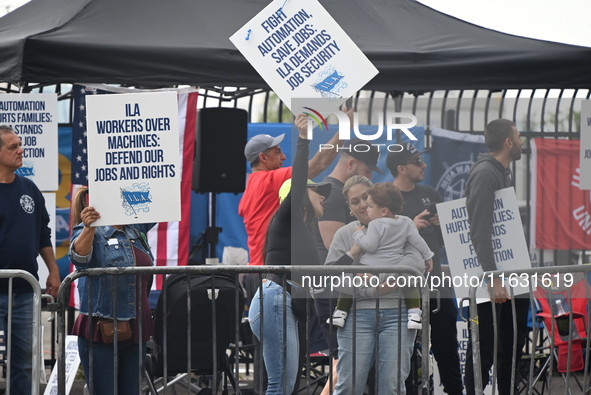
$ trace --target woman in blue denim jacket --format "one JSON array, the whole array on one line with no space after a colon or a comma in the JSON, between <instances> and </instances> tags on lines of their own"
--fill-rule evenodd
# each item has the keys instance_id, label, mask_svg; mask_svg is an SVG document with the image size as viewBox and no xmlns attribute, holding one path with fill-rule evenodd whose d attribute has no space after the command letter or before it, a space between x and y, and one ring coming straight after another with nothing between
<instances>
[{"instance_id":1,"label":"woman in blue denim jacket","mask_svg":"<svg viewBox=\"0 0 591 395\"><path fill-rule=\"evenodd\" d=\"M153 332L153 328L148 297L151 284L151 276L106 275L104 276L80 277L77 286L80 298L80 313L74 325L73 334L78 336L79 352L88 387L93 386L93 394L138 394L140 386L140 364L143 360L138 360L138 355L145 355L145 344ZM72 216L72 223L77 225L73 228L69 252L70 260L75 264L77 269L146 266L153 266L153 257L147 243L146 232L156 224L142 224L103 226L91 227L93 223L100 218L100 214L92 207L87 207L88 188L82 188L77 193L74 202ZM131 338L124 340L119 339L117 346L118 360L118 371L114 372L113 354L115 350L112 342L105 342L100 331L99 320L115 318L123 325L129 325ZM142 339L138 338L140 323L136 319L141 310ZM116 305L113 299L113 286L116 290ZM92 351L92 367L89 357ZM117 382L117 393L113 384Z\"/></svg>"}]
</instances>

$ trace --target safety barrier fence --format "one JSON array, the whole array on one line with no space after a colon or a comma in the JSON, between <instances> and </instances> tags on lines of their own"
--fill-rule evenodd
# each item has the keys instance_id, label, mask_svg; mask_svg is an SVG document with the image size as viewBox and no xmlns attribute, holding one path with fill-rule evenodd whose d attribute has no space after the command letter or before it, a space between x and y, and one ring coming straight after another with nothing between
<instances>
[{"instance_id":1,"label":"safety barrier fence","mask_svg":"<svg viewBox=\"0 0 591 395\"><path fill-rule=\"evenodd\" d=\"M508 286L513 324L512 372L510 389L512 394L522 393L533 394L551 394L562 393L566 394L591 393L591 379L588 368L591 348L589 311L591 296L589 282L591 265L569 265L565 266L542 267L511 271L495 271L483 273L480 278L490 279L498 277L504 285ZM463 307L468 301L470 334L473 347L473 361L466 361L474 364L474 386L476 394L483 394L483 384L481 347L480 330L479 312L477 305L477 287L471 286L468 297L459 302ZM531 317L531 329L528 333L524 355L521 359L517 358L517 326L516 301L525 297L529 303L529 313ZM503 329L500 324L497 309L492 309L494 340L492 373L491 378L493 390L498 390L498 370L499 332ZM515 291L513 287L521 287L521 292ZM559 375L558 384L552 379ZM493 290L488 288L490 298Z\"/></svg>"},{"instance_id":2,"label":"safety barrier fence","mask_svg":"<svg viewBox=\"0 0 591 395\"><path fill-rule=\"evenodd\" d=\"M511 382L514 393L538 394L543 393L588 393L591 389L591 378L587 369L572 369L573 363L583 360L583 367L589 366L591 324L588 318L588 305L591 300L591 293L587 277L591 269L589 265L565 266L537 268L514 271L485 272L482 277L501 276L506 284L525 286L532 319L532 327L529 336L531 344L526 347L525 357L519 361L514 356ZM235 278L235 301L242 290L238 278L239 273L255 273L260 285L267 273L283 274L300 269L312 275L338 275L344 272L355 273L362 269L351 267L296 267L191 266L187 267L91 269L72 273L63 282L57 302L53 307L59 313L58 326L58 394L65 394L65 313L68 302L69 286L76 278L104 275L112 276L131 275L187 275L186 286L188 296L187 316L191 316L190 275L204 275L212 278L224 274L232 274ZM0 278L9 278L9 289L13 278L23 278L31 284L33 291L33 326L38 327L41 321L41 300L43 296L37 280L27 272L16 270L2 270ZM478 325L470 325L474 354L473 364L476 393L483 394ZM233 373L239 382L239 358L241 344L239 325L241 318L237 316L231 352L235 355ZM6 333L6 358L7 378L10 377L11 341L11 303L9 303ZM409 268L375 268L363 267L363 273L420 274ZM479 322L476 300L476 288L471 288L469 297L470 323ZM426 394L430 392L428 359L423 357L421 382ZM186 330L188 343L187 370L191 370L191 320L189 320ZM497 352L498 345L495 341L492 382L493 387L497 386L496 382L498 365ZM165 373L162 378L164 393L175 384ZM429 331L423 330L423 354L428 354ZM35 350L40 350L39 331L34 330L32 342ZM34 352L31 366L39 366L40 352ZM32 383L39 383L39 369L32 369ZM427 312L429 298L424 297L428 289L423 288L423 310ZM216 341L212 339L214 366L218 366L215 353ZM518 297L510 290L512 298L511 309L515 312L515 301ZM217 375L212 375L212 388L218 388ZM216 320L212 318L213 336L217 333ZM166 281L160 298L166 300ZM39 386L32 386L32 394L39 394ZM498 338L498 326L494 324L494 339ZM215 315L216 299L212 297L212 308ZM422 325L428 328L428 313ZM11 384L8 378L6 389L9 394ZM517 369L520 362L526 373ZM168 350L165 342L162 352L166 354ZM164 357L164 373L168 367ZM493 316L496 324L496 310L493 309ZM517 351L514 345L512 352L516 356ZM560 376L557 383L551 378ZM574 387L573 382L579 386L578 392ZM548 292L540 294L540 289ZM210 317L201 317L206 321Z\"/></svg>"},{"instance_id":3,"label":"safety barrier fence","mask_svg":"<svg viewBox=\"0 0 591 395\"><path fill-rule=\"evenodd\" d=\"M5 349L6 373L6 393L11 394L11 378L11 362L13 354L12 348L13 338L12 322L13 324L13 281L17 278L27 281L31 286L33 295L31 300L33 311L33 319L31 325L32 329L32 358L31 362L32 370L32 383L39 383L39 371L41 351L40 332L39 328L41 321L41 289L38 281L34 276L27 272L22 270L5 270L0 270L0 279L8 279L7 307L6 326L4 329ZM39 385L32 385L31 390L33 395L39 395Z\"/></svg>"},{"instance_id":4,"label":"safety barrier fence","mask_svg":"<svg viewBox=\"0 0 591 395\"><path fill-rule=\"evenodd\" d=\"M269 274L280 275L297 272L317 277L342 276L344 272L354 275L361 273L369 273L373 274L386 273L398 276L415 277L423 277L420 272L410 267L324 266L213 266L199 265L201 266L133 268L105 268L80 270L72 273L63 280L57 299L58 323L58 394L66 394L66 334L65 315L70 286L75 280L85 277L110 276L113 284L118 276L137 276L137 287L142 288L142 275L166 275L168 280L164 281L159 301L166 307L155 313L154 320L159 321L158 313L162 314L162 332L161 336L164 340L159 351L163 367L159 375L162 387L159 391L153 386L154 382L150 379L144 390L152 393L169 390L179 381L177 373L184 373L187 380L182 384L189 392L196 388L190 381L191 375L186 373L194 371L195 359L199 355L193 355L196 341L194 332L204 322L211 326L211 340L208 344L212 351L210 372L224 371L225 366L224 387L228 375L232 386L236 389L240 387L239 369L241 348L240 327L243 306L239 306L243 291L238 278L241 273L257 276L259 287ZM200 312L194 310L204 305L197 301L191 290L196 277L204 278L216 285L207 290L207 304L211 303L211 310L195 319L186 319L186 328L181 328L186 335L186 355L182 355L183 372L170 365L172 344L168 344L170 337L167 333L179 329L171 327L167 314L171 314L170 303L175 294L171 292L173 285L166 284L173 275L182 276L180 281L183 298L182 308L186 317L192 317ZM229 274L233 276L232 313L233 329L228 350L224 349L221 355L217 348L224 331L217 316L223 314L226 307L221 304L222 291L217 280ZM430 368L428 357L421 360L421 384L424 393L430 393L429 372ZM423 355L429 355L429 314L423 314L422 349ZM419 281L416 285L420 286L423 312L429 310L429 288ZM143 363L145 359L140 346L138 358L140 369L138 380L145 383ZM215 393L221 387L217 374L211 374L211 387ZM117 373L117 332L115 332L113 370ZM309 333L312 304L307 305L306 333ZM218 359L227 357L227 351L233 355L232 365L226 365ZM311 393L311 383L308 375L305 389L300 385L302 392ZM404 378L400 378L400 372L391 372L399 376L398 385L404 385ZM138 330L140 340L143 329L140 321ZM117 294L110 295L116 304ZM265 325L264 316L261 316L261 326ZM307 367L311 367L308 355L306 362ZM331 368L329 363L329 381L332 374ZM353 324L353 337L355 340L355 328ZM379 309L379 297L375 301ZM402 320L398 320L399 332ZM311 298L310 293L306 293L306 298ZM141 305L137 314L141 316ZM92 281L86 281L90 288ZM114 383L117 383L117 377L113 377ZM353 385L366 385L357 383L353 381ZM283 304L287 300L284 293ZM403 300L399 298L399 308ZM88 390L92 395L92 387ZM90 358L90 365L94 364ZM93 377L88 381L93 382ZM398 341L400 347L400 335Z\"/></svg>"}]
</instances>

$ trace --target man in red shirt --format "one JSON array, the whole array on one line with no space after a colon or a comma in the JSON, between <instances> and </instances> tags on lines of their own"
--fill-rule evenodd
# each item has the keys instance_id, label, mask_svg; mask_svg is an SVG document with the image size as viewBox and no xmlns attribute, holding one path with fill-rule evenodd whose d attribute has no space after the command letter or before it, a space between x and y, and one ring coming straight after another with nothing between
<instances>
[{"instance_id":1,"label":"man in red shirt","mask_svg":"<svg viewBox=\"0 0 591 395\"><path fill-rule=\"evenodd\" d=\"M251 163L252 173L248 176L247 184L238 208L239 215L243 217L248 237L248 245L250 253L250 265L263 265L263 252L268 224L272 216L279 206L278 191L283 182L291 177L291 167L282 167L285 156L279 145L284 140L285 134L275 137L262 134L254 136L246 145L244 153L246 158ZM314 178L329 166L337 155L336 147L342 144L337 132L328 143L334 148L317 152L309 162L308 178ZM347 113L351 119L353 112L351 108Z\"/></svg>"},{"instance_id":2,"label":"man in red shirt","mask_svg":"<svg viewBox=\"0 0 591 395\"><path fill-rule=\"evenodd\" d=\"M267 229L271 218L280 205L278 192L284 181L291 178L292 172L292 167L282 167L283 162L286 158L279 145L283 141L285 134L275 137L263 134L255 135L246 145L244 152L246 158L251 165L252 173L249 175L244 193L239 205L238 212L243 218L248 238L248 244L250 255L249 265L264 265L263 252L265 244ZM308 178L314 178L329 166L337 155L336 147L341 145L343 141L338 139L338 130L327 144L332 144L333 149L320 151L308 162ZM266 383L264 366L259 366L260 356L260 343L253 335L254 349L254 393L259 395L260 382ZM244 278L244 285L250 301L259 285L258 275L248 274ZM353 108L346 111L352 124Z\"/></svg>"}]
</instances>

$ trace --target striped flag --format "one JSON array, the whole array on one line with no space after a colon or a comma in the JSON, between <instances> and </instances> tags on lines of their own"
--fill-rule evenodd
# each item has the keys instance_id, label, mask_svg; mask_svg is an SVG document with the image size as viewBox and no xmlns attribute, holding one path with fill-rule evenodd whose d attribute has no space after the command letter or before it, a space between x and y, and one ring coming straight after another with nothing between
<instances>
[{"instance_id":1,"label":"striped flag","mask_svg":"<svg viewBox=\"0 0 591 395\"><path fill-rule=\"evenodd\" d=\"M190 225L190 212L194 150L198 93L192 89L178 89L179 133L179 149L181 172L181 221L158 223L148 234L148 238L157 266L166 266L187 265L188 261ZM75 195L75 189L88 184L88 176L86 126L86 108L85 97L90 94L121 93L138 93L137 89L117 88L102 85L82 86L75 85L73 89L74 95L74 121L72 133L72 163L71 198ZM162 286L162 276L158 276L153 284L153 289L160 290ZM77 298L77 292L73 292Z\"/></svg>"},{"instance_id":2,"label":"striped flag","mask_svg":"<svg viewBox=\"0 0 591 395\"><path fill-rule=\"evenodd\" d=\"M190 213L192 182L193 162L194 158L197 102L198 92L191 93L179 93L178 97L179 119L179 141L181 172L181 221L164 223L160 223L148 233L148 238L155 260L155 266L165 266L188 265L190 225ZM153 286L158 290L162 289L163 276L157 276Z\"/></svg>"}]
</instances>

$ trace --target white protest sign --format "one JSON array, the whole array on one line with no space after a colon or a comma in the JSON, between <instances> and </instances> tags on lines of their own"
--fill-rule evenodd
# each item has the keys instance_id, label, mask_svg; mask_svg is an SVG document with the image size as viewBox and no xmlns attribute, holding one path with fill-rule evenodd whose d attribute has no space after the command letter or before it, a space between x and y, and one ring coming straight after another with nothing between
<instances>
[{"instance_id":1,"label":"white protest sign","mask_svg":"<svg viewBox=\"0 0 591 395\"><path fill-rule=\"evenodd\" d=\"M180 221L180 178L178 126L178 113L177 94L173 92L110 95L95 95L86 97L87 112L89 203L100 212L101 218L93 224L96 226L139 223Z\"/></svg>"},{"instance_id":2,"label":"white protest sign","mask_svg":"<svg viewBox=\"0 0 591 395\"><path fill-rule=\"evenodd\" d=\"M78 351L78 336L68 335L65 341L65 364L66 390L66 394L69 394L73 385L80 363L80 359ZM44 392L44 395L53 395L58 393L58 377L57 372L58 366L57 361L51 373L49 380Z\"/></svg>"},{"instance_id":3,"label":"white protest sign","mask_svg":"<svg viewBox=\"0 0 591 395\"><path fill-rule=\"evenodd\" d=\"M487 281L478 281L478 276L483 273L470 238L470 228L465 198L437 204L437 210L439 217L445 246L457 298L469 297L469 288L474 285L479 287L476 295L479 303L489 300ZM515 270L531 268L531 264L514 189L509 187L495 192L493 218L492 243L494 256L498 270ZM506 287L512 286L515 296L529 292L529 276L504 275L501 279Z\"/></svg>"},{"instance_id":4,"label":"white protest sign","mask_svg":"<svg viewBox=\"0 0 591 395\"><path fill-rule=\"evenodd\" d=\"M0 94L0 125L9 125L22 140L23 156L23 165L15 172L32 180L41 191L54 191L58 189L58 131L57 108L57 94L34 94Z\"/></svg>"},{"instance_id":5,"label":"white protest sign","mask_svg":"<svg viewBox=\"0 0 591 395\"><path fill-rule=\"evenodd\" d=\"M580 175L579 188L582 190L591 190L591 100L584 100L581 104L581 125L580 148L580 163L579 167Z\"/></svg>"},{"instance_id":6,"label":"white protest sign","mask_svg":"<svg viewBox=\"0 0 591 395\"><path fill-rule=\"evenodd\" d=\"M230 40L262 77L288 108L295 114L304 112L304 108L295 108L290 101L294 98L324 98L334 104L332 110L336 110L345 101L352 96L379 72L317 0L301 0L295 1L275 0L235 33Z\"/></svg>"},{"instance_id":7,"label":"white protest sign","mask_svg":"<svg viewBox=\"0 0 591 395\"><path fill-rule=\"evenodd\" d=\"M45 200L45 207L49 215L49 223L48 225L51 230L51 243L55 255L56 239L55 241L56 229L56 193L42 193ZM45 263L39 254L37 257L38 273L39 281L41 288L45 288L46 283L49 272Z\"/></svg>"}]
</instances>

